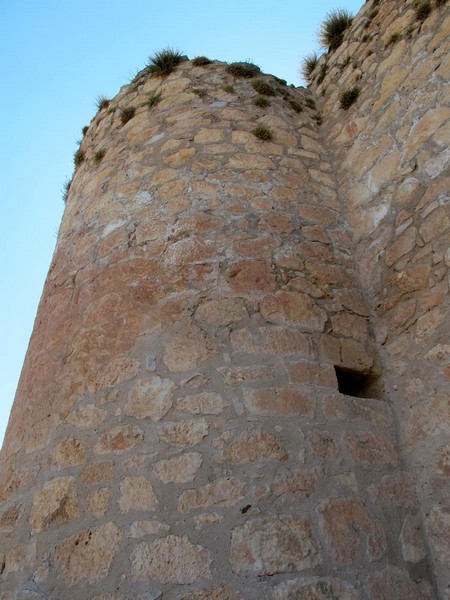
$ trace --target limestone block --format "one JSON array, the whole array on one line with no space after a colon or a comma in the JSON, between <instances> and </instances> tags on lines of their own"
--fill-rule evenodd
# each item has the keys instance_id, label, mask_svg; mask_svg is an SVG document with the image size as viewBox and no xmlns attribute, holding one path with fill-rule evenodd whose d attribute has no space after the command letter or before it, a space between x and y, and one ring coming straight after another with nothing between
<instances>
[{"instance_id":1,"label":"limestone block","mask_svg":"<svg viewBox=\"0 0 450 600\"><path fill-rule=\"evenodd\" d=\"M226 405L223 397L219 394L212 392L204 392L199 394L186 396L177 400L176 403L176 410L192 414L212 414L217 415L222 413Z\"/></svg>"},{"instance_id":2,"label":"limestone block","mask_svg":"<svg viewBox=\"0 0 450 600\"><path fill-rule=\"evenodd\" d=\"M355 561L364 547L363 541L365 534L369 536L368 542L370 547L378 536L377 526L369 516L362 500L358 498L336 498L324 502L319 508L320 523L330 551L334 559L338 564L349 565Z\"/></svg>"},{"instance_id":3,"label":"limestone block","mask_svg":"<svg viewBox=\"0 0 450 600\"><path fill-rule=\"evenodd\" d=\"M279 496L288 493L294 494L297 498L309 498L314 492L318 482L324 473L323 467L317 467L309 471L301 470L287 471L283 472L275 478L272 488L273 495Z\"/></svg>"},{"instance_id":4,"label":"limestone block","mask_svg":"<svg viewBox=\"0 0 450 600\"><path fill-rule=\"evenodd\" d=\"M112 479L114 475L114 467L113 463L105 462L94 464L84 470L81 476L82 480L85 484L96 484Z\"/></svg>"},{"instance_id":5,"label":"limestone block","mask_svg":"<svg viewBox=\"0 0 450 600\"><path fill-rule=\"evenodd\" d=\"M63 477L48 481L34 494L32 507L31 511L30 522L34 532L38 533L46 529L53 523L66 523L77 518L80 513L74 477Z\"/></svg>"},{"instance_id":6,"label":"limestone block","mask_svg":"<svg viewBox=\"0 0 450 600\"><path fill-rule=\"evenodd\" d=\"M2 559L2 580L7 578L16 573L20 572L33 565L36 560L36 541L28 544L16 547L7 551ZM14 600L15 600L16 596L14 596Z\"/></svg>"},{"instance_id":7,"label":"limestone block","mask_svg":"<svg viewBox=\"0 0 450 600\"><path fill-rule=\"evenodd\" d=\"M377 434L367 433L359 434L348 434L345 440L347 449L353 460L358 464L367 468L377 465L397 466L398 461L398 455L392 443L386 438Z\"/></svg>"},{"instance_id":8,"label":"limestone block","mask_svg":"<svg viewBox=\"0 0 450 600\"><path fill-rule=\"evenodd\" d=\"M93 404L89 404L76 411L74 411L68 414L65 420L68 423L84 429L90 429L97 426L103 422L106 416L106 411L97 407Z\"/></svg>"},{"instance_id":9,"label":"limestone block","mask_svg":"<svg viewBox=\"0 0 450 600\"><path fill-rule=\"evenodd\" d=\"M208 435L209 427L206 419L202 418L190 419L177 422L168 422L158 426L157 432L160 440L164 441L166 444L174 446L192 446L200 443L203 438Z\"/></svg>"},{"instance_id":10,"label":"limestone block","mask_svg":"<svg viewBox=\"0 0 450 600\"><path fill-rule=\"evenodd\" d=\"M238 322L247 316L247 312L242 301L237 298L222 298L205 301L196 309L195 317L198 322L217 327L229 325L231 323Z\"/></svg>"},{"instance_id":11,"label":"limestone block","mask_svg":"<svg viewBox=\"0 0 450 600\"><path fill-rule=\"evenodd\" d=\"M96 378L95 383L97 389L111 387L134 377L139 372L140 364L137 360L126 356L122 356L113 360L103 369L99 372Z\"/></svg>"},{"instance_id":12,"label":"limestone block","mask_svg":"<svg viewBox=\"0 0 450 600\"><path fill-rule=\"evenodd\" d=\"M265 292L273 290L275 286L275 278L272 272L270 265L265 262L256 260L245 260L232 264L224 274L229 284L234 291L240 293Z\"/></svg>"},{"instance_id":13,"label":"limestone block","mask_svg":"<svg viewBox=\"0 0 450 600\"><path fill-rule=\"evenodd\" d=\"M94 583L102 580L107 576L122 537L122 533L111 521L96 529L87 529L58 545L55 552L55 557L64 579L71 585L83 583Z\"/></svg>"},{"instance_id":14,"label":"limestone block","mask_svg":"<svg viewBox=\"0 0 450 600\"><path fill-rule=\"evenodd\" d=\"M179 600L242 600L242 595L228 585L223 585L221 586L216 586L212 588L204 589L187 594L182 596Z\"/></svg>"},{"instance_id":15,"label":"limestone block","mask_svg":"<svg viewBox=\"0 0 450 600\"><path fill-rule=\"evenodd\" d=\"M302 390L286 388L252 389L246 388L244 391L244 402L245 406L250 413L263 416L290 415L305 416L313 416L315 409L315 395L313 391L309 389Z\"/></svg>"},{"instance_id":16,"label":"limestone block","mask_svg":"<svg viewBox=\"0 0 450 600\"><path fill-rule=\"evenodd\" d=\"M240 462L255 462L266 459L272 459L278 461L283 461L287 459L287 454L280 444L280 440L272 435L262 431L257 431L250 433L245 431L230 443L221 456L221 461Z\"/></svg>"},{"instance_id":17,"label":"limestone block","mask_svg":"<svg viewBox=\"0 0 450 600\"><path fill-rule=\"evenodd\" d=\"M164 483L183 483L192 482L195 478L203 462L203 456L198 452L189 452L176 457L156 462L153 468L153 473L155 477Z\"/></svg>"},{"instance_id":18,"label":"limestone block","mask_svg":"<svg viewBox=\"0 0 450 600\"><path fill-rule=\"evenodd\" d=\"M323 331L327 316L325 312L315 304L313 300L307 295L294 292L289 292L279 291L274 294L265 297L261 306L261 313L269 322L294 324L298 327L306 331L315 331L319 332Z\"/></svg>"},{"instance_id":19,"label":"limestone block","mask_svg":"<svg viewBox=\"0 0 450 600\"><path fill-rule=\"evenodd\" d=\"M369 492L374 502L384 504L390 506L396 506L404 508L412 508L416 506L416 498L413 479L410 475L401 472L393 475L388 475L382 478L380 483L369 486Z\"/></svg>"},{"instance_id":20,"label":"limestone block","mask_svg":"<svg viewBox=\"0 0 450 600\"><path fill-rule=\"evenodd\" d=\"M391 427L393 422L391 408L385 401L362 398L355 398L341 394L331 394L324 397L323 404L323 412L327 418L336 419L346 421L357 421L366 423L376 427L386 428Z\"/></svg>"},{"instance_id":21,"label":"limestone block","mask_svg":"<svg viewBox=\"0 0 450 600\"><path fill-rule=\"evenodd\" d=\"M19 519L23 513L23 509L22 505L18 504L13 504L5 510L0 514L0 531L10 532L14 530L16 523Z\"/></svg>"},{"instance_id":22,"label":"limestone block","mask_svg":"<svg viewBox=\"0 0 450 600\"><path fill-rule=\"evenodd\" d=\"M296 578L298 579L289 580L279 584L273 589L272 596L272 600L331 600L360 600L361 596L355 587L341 580L328 578L324 579L320 578Z\"/></svg>"},{"instance_id":23,"label":"limestone block","mask_svg":"<svg viewBox=\"0 0 450 600\"><path fill-rule=\"evenodd\" d=\"M212 353L211 343L206 336L191 330L190 332L173 334L168 340L165 345L163 357L164 362L171 372L175 372L192 370L196 368L208 358Z\"/></svg>"},{"instance_id":24,"label":"limestone block","mask_svg":"<svg viewBox=\"0 0 450 600\"><path fill-rule=\"evenodd\" d=\"M134 521L131 525L127 536L134 539L152 535L162 535L170 530L170 526L164 523L154 520L142 520L138 521Z\"/></svg>"},{"instance_id":25,"label":"limestone block","mask_svg":"<svg viewBox=\"0 0 450 600\"><path fill-rule=\"evenodd\" d=\"M326 459L331 459L337 457L338 449L333 436L329 430L322 430L316 429L311 432L309 437L313 450L318 457Z\"/></svg>"},{"instance_id":26,"label":"limestone block","mask_svg":"<svg viewBox=\"0 0 450 600\"><path fill-rule=\"evenodd\" d=\"M377 600L392 600L392 598L404 598L410 600L432 600L433 596L429 583L425 581L414 582L409 576L407 572L393 566L387 566L384 570L367 578L367 587L371 595L370 597Z\"/></svg>"},{"instance_id":27,"label":"limestone block","mask_svg":"<svg viewBox=\"0 0 450 600\"><path fill-rule=\"evenodd\" d=\"M126 425L121 426L119 425L102 434L94 449L94 453L102 455L103 454L119 454L141 443L142 443L144 436L143 431L138 427Z\"/></svg>"},{"instance_id":28,"label":"limestone block","mask_svg":"<svg viewBox=\"0 0 450 600\"><path fill-rule=\"evenodd\" d=\"M247 485L234 478L225 477L197 489L188 490L182 493L179 499L178 508L179 512L187 512L191 510L213 506L233 506L244 497L247 490Z\"/></svg>"},{"instance_id":29,"label":"limestone block","mask_svg":"<svg viewBox=\"0 0 450 600\"><path fill-rule=\"evenodd\" d=\"M87 501L88 508L95 518L99 519L104 517L106 513L108 506L111 494L109 488L103 488L94 492L88 496Z\"/></svg>"},{"instance_id":30,"label":"limestone block","mask_svg":"<svg viewBox=\"0 0 450 600\"><path fill-rule=\"evenodd\" d=\"M155 581L159 583L190 584L210 577L210 568L212 561L209 551L202 547L191 543L188 538L171 535L151 542L139 544L131 554L131 578L136 581Z\"/></svg>"},{"instance_id":31,"label":"limestone block","mask_svg":"<svg viewBox=\"0 0 450 600\"><path fill-rule=\"evenodd\" d=\"M403 559L408 562L417 563L424 559L426 555L420 523L419 516L408 515L405 519L402 527L400 537Z\"/></svg>"},{"instance_id":32,"label":"limestone block","mask_svg":"<svg viewBox=\"0 0 450 600\"><path fill-rule=\"evenodd\" d=\"M158 421L169 411L172 405L172 400L171 396L172 392L175 387L174 383L168 379L163 379L157 375L153 375L146 379L141 379L134 385L129 394L126 410L127 414L138 419L148 419L153 422Z\"/></svg>"},{"instance_id":33,"label":"limestone block","mask_svg":"<svg viewBox=\"0 0 450 600\"><path fill-rule=\"evenodd\" d=\"M309 523L304 519L296 515L273 518L257 518L249 520L243 525L233 529L231 535L230 562L235 573L249 573L260 576L298 571L315 567L320 561L319 549L311 533Z\"/></svg>"},{"instance_id":34,"label":"limestone block","mask_svg":"<svg viewBox=\"0 0 450 600\"><path fill-rule=\"evenodd\" d=\"M435 505L430 512L426 520L428 530L430 535L430 539L434 552L435 559L439 564L445 568L447 568L450 560L450 548L449 544L450 534L450 516L446 507L442 507Z\"/></svg>"},{"instance_id":35,"label":"limestone block","mask_svg":"<svg viewBox=\"0 0 450 600\"><path fill-rule=\"evenodd\" d=\"M132 511L152 511L156 509L158 505L158 501L149 480L142 476L136 476L134 477L128 477L123 480L120 486L121 495L118 501L122 513L126 513Z\"/></svg>"},{"instance_id":36,"label":"limestone block","mask_svg":"<svg viewBox=\"0 0 450 600\"><path fill-rule=\"evenodd\" d=\"M81 441L75 438L68 438L70 439L64 440L57 445L51 456L52 461L57 468L63 468L83 464L85 460L85 450Z\"/></svg>"}]
</instances>

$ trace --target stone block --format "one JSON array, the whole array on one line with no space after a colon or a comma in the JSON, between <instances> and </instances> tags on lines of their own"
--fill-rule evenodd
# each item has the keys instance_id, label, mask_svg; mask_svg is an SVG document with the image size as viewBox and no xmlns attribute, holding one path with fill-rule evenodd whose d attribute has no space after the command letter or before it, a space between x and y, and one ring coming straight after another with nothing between
<instances>
[{"instance_id":1,"label":"stone block","mask_svg":"<svg viewBox=\"0 0 450 600\"><path fill-rule=\"evenodd\" d=\"M177 333L172 335L167 341L164 348L163 361L171 372L177 372L193 370L210 357L213 353L212 346L209 339L203 334L195 331L191 331L184 333Z\"/></svg>"},{"instance_id":2,"label":"stone block","mask_svg":"<svg viewBox=\"0 0 450 600\"><path fill-rule=\"evenodd\" d=\"M161 420L164 415L169 411L172 405L172 392L175 387L174 383L168 379L163 379L157 375L153 375L146 379L141 379L134 385L129 394L126 410L127 414L138 419L148 419L153 422Z\"/></svg>"},{"instance_id":3,"label":"stone block","mask_svg":"<svg viewBox=\"0 0 450 600\"><path fill-rule=\"evenodd\" d=\"M154 511L158 505L158 501L154 492L150 481L146 478L142 476L136 476L132 477L126 477L122 482L120 486L120 491L121 495L119 498L118 503L122 513L127 513L133 511Z\"/></svg>"},{"instance_id":4,"label":"stone block","mask_svg":"<svg viewBox=\"0 0 450 600\"><path fill-rule=\"evenodd\" d=\"M210 570L212 559L208 550L198 545L193 544L185 537L170 535L164 538L160 538L152 542L141 543L133 551L130 558L131 564L131 579L135 581L152 581L163 584L169 583L178 584L191 584L200 580L209 579L211 575Z\"/></svg>"},{"instance_id":5,"label":"stone block","mask_svg":"<svg viewBox=\"0 0 450 600\"><path fill-rule=\"evenodd\" d=\"M77 518L80 513L79 503L76 490L75 481L73 477L62 477L47 481L34 495L30 518L31 525L34 532L38 533L49 528L52 524L69 522Z\"/></svg>"},{"instance_id":6,"label":"stone block","mask_svg":"<svg viewBox=\"0 0 450 600\"><path fill-rule=\"evenodd\" d=\"M257 431L250 433L245 431L232 441L224 451L220 459L223 461L237 462L241 463L254 462L266 459L270 459L278 461L283 461L287 459L287 454L282 447L278 438L272 435L262 431Z\"/></svg>"},{"instance_id":7,"label":"stone block","mask_svg":"<svg viewBox=\"0 0 450 600\"><path fill-rule=\"evenodd\" d=\"M192 452L156 462L153 468L153 475L158 479L164 483L183 483L192 482L195 478L203 462L203 456L198 452Z\"/></svg>"},{"instance_id":8,"label":"stone block","mask_svg":"<svg viewBox=\"0 0 450 600\"><path fill-rule=\"evenodd\" d=\"M307 295L294 292L279 291L274 294L265 297L261 307L261 313L269 322L294 325L305 331L315 331L319 332L323 331L327 316L325 312L315 304L313 300Z\"/></svg>"},{"instance_id":9,"label":"stone block","mask_svg":"<svg viewBox=\"0 0 450 600\"><path fill-rule=\"evenodd\" d=\"M210 414L217 415L222 413L226 405L225 401L221 395L213 392L204 392L199 394L186 396L177 400L176 403L176 410L182 412L199 415Z\"/></svg>"},{"instance_id":10,"label":"stone block","mask_svg":"<svg viewBox=\"0 0 450 600\"><path fill-rule=\"evenodd\" d=\"M102 434L94 448L94 453L102 455L103 454L119 454L142 443L144 436L143 431L137 427L126 425L121 426L119 425Z\"/></svg>"},{"instance_id":11,"label":"stone block","mask_svg":"<svg viewBox=\"0 0 450 600\"><path fill-rule=\"evenodd\" d=\"M398 463L398 455L391 441L384 437L376 434L368 433L362 433L358 434L348 434L345 439L346 446L349 453L355 463L367 468L381 465L390 466L396 466Z\"/></svg>"},{"instance_id":12,"label":"stone block","mask_svg":"<svg viewBox=\"0 0 450 600\"><path fill-rule=\"evenodd\" d=\"M336 498L325 502L319 506L320 524L330 552L335 562L342 565L352 565L364 551L364 539L367 534L369 546L374 543L378 533L377 527L369 515L362 500L358 498Z\"/></svg>"},{"instance_id":13,"label":"stone block","mask_svg":"<svg viewBox=\"0 0 450 600\"><path fill-rule=\"evenodd\" d=\"M233 506L245 496L247 489L247 485L234 478L225 477L197 489L188 490L182 493L179 499L178 506L178 510L183 513L202 508L214 506L224 506L228 507Z\"/></svg>"},{"instance_id":14,"label":"stone block","mask_svg":"<svg viewBox=\"0 0 450 600\"><path fill-rule=\"evenodd\" d=\"M72 586L83 583L93 584L106 578L109 572L122 536L121 532L111 521L96 529L87 529L58 545L55 552L55 558L59 566L61 576Z\"/></svg>"},{"instance_id":15,"label":"stone block","mask_svg":"<svg viewBox=\"0 0 450 600\"><path fill-rule=\"evenodd\" d=\"M316 578L299 578L288 580L277 585L272 592L272 600L360 600L361 596L355 587L348 583L337 579L314 577Z\"/></svg>"},{"instance_id":16,"label":"stone block","mask_svg":"<svg viewBox=\"0 0 450 600\"><path fill-rule=\"evenodd\" d=\"M172 446L184 446L182 447L192 446L200 443L203 438L209 434L209 427L206 419L202 418L197 419L192 419L175 422L168 422L163 424L158 427L157 431L159 439Z\"/></svg>"},{"instance_id":17,"label":"stone block","mask_svg":"<svg viewBox=\"0 0 450 600\"><path fill-rule=\"evenodd\" d=\"M243 525L234 528L231 533L231 540L230 561L234 572L238 574L250 574L260 576L272 575L278 573L288 573L312 568L318 565L321 560L318 546L313 538L308 521L296 515L286 516L250 519Z\"/></svg>"},{"instance_id":18,"label":"stone block","mask_svg":"<svg viewBox=\"0 0 450 600\"><path fill-rule=\"evenodd\" d=\"M263 416L290 415L295 416L313 416L315 409L315 395L311 388L302 390L287 388L253 389L246 388L244 391L244 404L248 411L252 414Z\"/></svg>"}]
</instances>

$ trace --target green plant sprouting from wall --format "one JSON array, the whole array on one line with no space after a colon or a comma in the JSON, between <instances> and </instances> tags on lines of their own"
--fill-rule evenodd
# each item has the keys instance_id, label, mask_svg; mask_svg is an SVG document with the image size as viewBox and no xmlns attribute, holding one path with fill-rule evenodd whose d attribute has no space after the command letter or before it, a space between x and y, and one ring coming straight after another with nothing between
<instances>
[{"instance_id":1,"label":"green plant sprouting from wall","mask_svg":"<svg viewBox=\"0 0 450 600\"><path fill-rule=\"evenodd\" d=\"M183 58L182 53L178 50L169 47L162 50L155 52L154 55L149 58L149 62L147 66L148 71L151 75L163 77L168 75L173 72L176 67L181 63Z\"/></svg>"}]
</instances>

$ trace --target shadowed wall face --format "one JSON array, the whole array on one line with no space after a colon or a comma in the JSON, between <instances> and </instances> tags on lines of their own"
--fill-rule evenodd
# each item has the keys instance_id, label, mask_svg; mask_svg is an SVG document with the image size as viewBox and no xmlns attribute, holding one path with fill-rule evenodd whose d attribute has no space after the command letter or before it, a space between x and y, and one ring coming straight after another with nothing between
<instances>
[{"instance_id":1,"label":"shadowed wall face","mask_svg":"<svg viewBox=\"0 0 450 600\"><path fill-rule=\"evenodd\" d=\"M448 279L450 232L448 148L450 139L449 79L450 71L449 46L450 14L446 3L430 3L432 10L426 19L420 20L412 3L384 2L376 12L372 3L367 3L359 13L339 50L329 58L327 72L322 84L313 83L312 90L324 98L322 109L330 118L328 123L329 139L336 152L340 189L348 200L350 225L356 242L355 256L361 273L361 282L373 312L372 322L390 385L393 404L399 423L400 444L406 458L406 466L415 479L431 553L438 578L441 597L446 599L450 591L450 522L448 506L450 413L448 403L450 370ZM356 103L347 112L339 108L340 94L359 85L361 93Z\"/></svg>"},{"instance_id":2,"label":"shadowed wall face","mask_svg":"<svg viewBox=\"0 0 450 600\"><path fill-rule=\"evenodd\" d=\"M402 470L391 409L383 396L383 384L371 389L377 398L356 398L339 393L336 373L358 379L380 375L380 367L369 332L367 307L362 296L345 215L338 197L333 160L314 120L315 108L293 109L310 96L305 91L288 89L271 77L261 76L274 88L268 108L255 107L252 80L235 79L219 63L196 68L186 61L167 80L143 77L124 89L93 120L80 147L83 155L72 182L57 247L40 306L3 453L0 525L4 542L1 600L23 597L113 600L158 598L199 600L321 598L380 598L393 582L409 599L432 598L412 479ZM263 142L252 133L256 126L268 128L274 139ZM134 116L124 124L123 109L137 107ZM160 92L160 101L150 108L142 103Z\"/></svg>"}]
</instances>

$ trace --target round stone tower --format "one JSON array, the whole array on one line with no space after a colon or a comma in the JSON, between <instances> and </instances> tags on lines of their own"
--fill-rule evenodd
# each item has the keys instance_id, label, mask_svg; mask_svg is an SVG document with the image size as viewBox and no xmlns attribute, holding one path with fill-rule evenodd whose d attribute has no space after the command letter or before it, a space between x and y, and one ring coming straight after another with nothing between
<instances>
[{"instance_id":1,"label":"round stone tower","mask_svg":"<svg viewBox=\"0 0 450 600\"><path fill-rule=\"evenodd\" d=\"M167 78L154 77L145 70L98 111L80 145L53 261L43 294L2 453L0 584L0 600L259 600L380 598L390 572L402 572L412 598L430 598L423 560L407 575L399 544L415 537L416 504L397 452L393 419L381 385L372 385L380 371L371 340L367 309L361 294L344 211L338 195L331 154L320 137L320 118L310 94L262 73L242 78L220 62L196 66L186 60ZM377 499L389 496L394 487L404 486L403 502L387 512Z\"/></svg>"}]
</instances>

